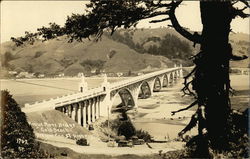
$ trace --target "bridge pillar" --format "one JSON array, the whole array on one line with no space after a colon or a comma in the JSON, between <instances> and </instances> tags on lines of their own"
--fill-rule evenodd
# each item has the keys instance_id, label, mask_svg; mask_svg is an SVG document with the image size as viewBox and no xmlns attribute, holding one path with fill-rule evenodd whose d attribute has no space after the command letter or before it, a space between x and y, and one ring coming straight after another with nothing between
<instances>
[{"instance_id":1,"label":"bridge pillar","mask_svg":"<svg viewBox=\"0 0 250 159\"><path fill-rule=\"evenodd\" d=\"M87 107L86 106L86 102L83 102L82 105L82 126L86 128L87 126L86 115L86 111Z\"/></svg>"},{"instance_id":2,"label":"bridge pillar","mask_svg":"<svg viewBox=\"0 0 250 159\"><path fill-rule=\"evenodd\" d=\"M87 110L87 124L90 125L91 123L91 106L89 102L88 101Z\"/></svg>"},{"instance_id":3,"label":"bridge pillar","mask_svg":"<svg viewBox=\"0 0 250 159\"><path fill-rule=\"evenodd\" d=\"M68 115L70 119L72 115L72 106L70 104L68 107Z\"/></svg>"},{"instance_id":4,"label":"bridge pillar","mask_svg":"<svg viewBox=\"0 0 250 159\"><path fill-rule=\"evenodd\" d=\"M62 108L62 113L66 114L66 109L64 105Z\"/></svg>"},{"instance_id":5,"label":"bridge pillar","mask_svg":"<svg viewBox=\"0 0 250 159\"><path fill-rule=\"evenodd\" d=\"M177 82L178 77L177 70L173 72L174 76L174 82Z\"/></svg>"},{"instance_id":6,"label":"bridge pillar","mask_svg":"<svg viewBox=\"0 0 250 159\"><path fill-rule=\"evenodd\" d=\"M64 106L65 108L65 115L69 116L68 106Z\"/></svg>"},{"instance_id":7,"label":"bridge pillar","mask_svg":"<svg viewBox=\"0 0 250 159\"><path fill-rule=\"evenodd\" d=\"M137 85L139 86L135 86L131 91L131 94L134 102L134 106L137 110L138 106L138 98L140 91L141 87L140 89L140 85Z\"/></svg>"},{"instance_id":8,"label":"bridge pillar","mask_svg":"<svg viewBox=\"0 0 250 159\"><path fill-rule=\"evenodd\" d=\"M95 122L95 101L96 103L95 98L94 99L93 97L91 106L92 112L91 111L92 115L92 122Z\"/></svg>"},{"instance_id":9,"label":"bridge pillar","mask_svg":"<svg viewBox=\"0 0 250 159\"><path fill-rule=\"evenodd\" d=\"M183 71L182 64L180 64L180 78L184 77L183 76Z\"/></svg>"},{"instance_id":10,"label":"bridge pillar","mask_svg":"<svg viewBox=\"0 0 250 159\"><path fill-rule=\"evenodd\" d=\"M154 79L150 79L148 82L150 90L151 96L153 95L154 83Z\"/></svg>"},{"instance_id":11,"label":"bridge pillar","mask_svg":"<svg viewBox=\"0 0 250 159\"><path fill-rule=\"evenodd\" d=\"M164 74L159 77L160 81L161 89L163 88L164 82L164 78L165 74Z\"/></svg>"},{"instance_id":12,"label":"bridge pillar","mask_svg":"<svg viewBox=\"0 0 250 159\"><path fill-rule=\"evenodd\" d=\"M82 116L81 107L80 103L78 103L77 112L77 121L80 126L81 124L81 120Z\"/></svg>"},{"instance_id":13,"label":"bridge pillar","mask_svg":"<svg viewBox=\"0 0 250 159\"><path fill-rule=\"evenodd\" d=\"M95 97L94 111L95 115L95 118L97 121L98 117L98 112L97 114L98 110L97 111L98 107L98 97Z\"/></svg>"},{"instance_id":14,"label":"bridge pillar","mask_svg":"<svg viewBox=\"0 0 250 159\"><path fill-rule=\"evenodd\" d=\"M75 122L76 120L76 106L73 104L72 106L71 117Z\"/></svg>"},{"instance_id":15,"label":"bridge pillar","mask_svg":"<svg viewBox=\"0 0 250 159\"><path fill-rule=\"evenodd\" d=\"M100 111L100 97L98 95L96 102L96 119L99 119L100 114L99 109Z\"/></svg>"}]
</instances>

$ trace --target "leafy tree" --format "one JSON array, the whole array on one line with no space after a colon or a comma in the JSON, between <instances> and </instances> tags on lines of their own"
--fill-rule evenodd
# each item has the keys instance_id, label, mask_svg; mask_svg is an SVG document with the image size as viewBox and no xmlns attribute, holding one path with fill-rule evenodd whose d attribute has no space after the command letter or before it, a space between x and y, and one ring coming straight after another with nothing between
<instances>
[{"instance_id":1,"label":"leafy tree","mask_svg":"<svg viewBox=\"0 0 250 159\"><path fill-rule=\"evenodd\" d=\"M12 55L12 53L8 51L5 52L5 53L1 55L1 59L2 67L10 68L11 70L11 67L14 67L12 66L8 63L12 60L16 59L14 55Z\"/></svg>"},{"instance_id":2,"label":"leafy tree","mask_svg":"<svg viewBox=\"0 0 250 159\"><path fill-rule=\"evenodd\" d=\"M40 143L36 142L32 127L28 124L25 114L22 112L19 106L9 93L8 91L1 91L1 110L2 114L1 119L1 156L9 158L42 158L47 157L47 155L40 151L39 148L39 144Z\"/></svg>"},{"instance_id":3,"label":"leafy tree","mask_svg":"<svg viewBox=\"0 0 250 159\"><path fill-rule=\"evenodd\" d=\"M95 73L100 73L100 70L104 67L105 61L101 60L92 60L86 59L88 60L84 60L84 61L80 63L85 69L86 67L86 70L91 71L92 68L95 68L97 72Z\"/></svg>"},{"instance_id":4,"label":"leafy tree","mask_svg":"<svg viewBox=\"0 0 250 159\"><path fill-rule=\"evenodd\" d=\"M229 137L227 132L230 131L229 121L231 112L229 95L231 90L229 75L229 60L241 60L247 58L246 56L241 57L233 55L231 46L228 39L231 29L230 24L233 19L238 16L242 18L250 17L243 11L249 7L247 0L228 0L222 1L218 0L210 1L200 1L200 5L201 19L203 27L201 34L197 32L191 33L179 24L178 20L175 15L175 9L183 2L180 0L176 1L150 0L91 0L87 7L90 11L85 15L75 14L68 18L65 25L62 29L72 40L82 41L82 39L95 35L95 40L99 39L105 30L110 31L112 35L118 27L129 28L135 26L139 20L150 18L156 18L149 22L154 23L170 20L174 29L184 37L196 44L200 44L200 52L193 57L193 61L196 66L185 78L183 93L194 96L195 101L186 109L198 104L198 109L185 129L179 134L181 135L192 128L198 123L199 135L192 139L197 143L198 157L208 157L208 142L212 149L219 150L225 150L229 149ZM240 2L246 7L239 9L234 6ZM160 15L165 16L163 19L156 19ZM27 39L18 38L23 42ZM189 88L192 84L193 91ZM190 81L188 79L193 76ZM48 37L47 39L54 37ZM53 28L48 29L53 30Z\"/></svg>"}]
</instances>

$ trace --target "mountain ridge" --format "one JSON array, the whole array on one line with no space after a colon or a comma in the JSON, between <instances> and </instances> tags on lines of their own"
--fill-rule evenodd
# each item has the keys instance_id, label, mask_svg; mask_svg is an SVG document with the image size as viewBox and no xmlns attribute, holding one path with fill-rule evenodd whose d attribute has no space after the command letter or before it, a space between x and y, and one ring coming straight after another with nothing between
<instances>
[{"instance_id":1,"label":"mountain ridge","mask_svg":"<svg viewBox=\"0 0 250 159\"><path fill-rule=\"evenodd\" d=\"M192 49L192 43L180 35L172 29L162 27L164 28L126 30L119 30L117 35L110 36L105 33L98 42L86 40L82 42L73 41L72 43L68 43L68 38L65 36L55 39L43 42L37 41L32 45L25 45L17 48L13 42L6 42L1 44L1 64L5 70L13 70L18 72L25 71L36 73L42 73L48 75L53 75L61 73L70 76L74 76L81 72L87 74L94 71L101 72L139 72L145 70L152 70L170 67L174 67L174 62L185 64L188 60L186 56L181 58L175 58L168 56L180 48L177 46L172 46L172 51L166 51L165 56L157 55L151 55L150 52L158 51L161 46L165 36L168 34L179 38L181 42L187 43L191 49L190 53L183 52L189 56L198 53L199 49L198 47ZM249 50L249 37L245 34L235 33L237 34L230 34L230 43L232 43L233 51L235 55L248 55ZM248 60L237 62L232 62L232 67L248 67ZM182 52L178 53L174 56L179 56L183 54Z\"/></svg>"}]
</instances>

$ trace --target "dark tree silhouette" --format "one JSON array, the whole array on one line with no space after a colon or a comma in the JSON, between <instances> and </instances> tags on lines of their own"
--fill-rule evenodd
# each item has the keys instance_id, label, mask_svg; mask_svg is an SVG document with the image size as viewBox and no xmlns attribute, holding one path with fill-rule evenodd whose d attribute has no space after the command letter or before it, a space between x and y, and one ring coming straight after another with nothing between
<instances>
[{"instance_id":1,"label":"dark tree silhouette","mask_svg":"<svg viewBox=\"0 0 250 159\"><path fill-rule=\"evenodd\" d=\"M46 154L39 149L39 143L35 140L35 136L32 127L28 124L25 113L22 112L19 106L9 93L8 91L1 91L1 114L2 112L1 119L1 156L5 158L44 158L48 157Z\"/></svg>"},{"instance_id":2,"label":"dark tree silhouette","mask_svg":"<svg viewBox=\"0 0 250 159\"><path fill-rule=\"evenodd\" d=\"M175 15L175 9L183 2L180 0L176 1L152 0L91 0L87 7L89 12L85 15L74 14L68 18L64 27L59 27L51 24L49 28L38 29L38 33L32 34L33 36L26 35L24 38L11 38L18 45L28 42L33 42L32 38L42 35L44 40L47 40L65 34L69 36L71 41L76 40L81 41L85 38L91 38L92 35L96 41L99 39L105 30L109 31L112 35L118 27L129 28L135 26L139 20L150 18L155 18L149 22L154 23L170 20L174 29L184 37L196 44L200 44L200 51L197 55L193 56L193 61L196 66L184 79L184 88L182 89L185 94L194 96L195 101L183 111L197 104L198 108L187 127L178 135L182 135L193 127L198 123L199 135L195 137L190 141L195 141L198 145L199 158L208 156L208 142L214 150L225 150L229 148L229 139L228 132L230 128L229 124L231 111L229 94L232 89L230 85L229 72L229 60L241 60L247 58L246 56L240 57L233 55L231 46L228 39L230 31L230 24L233 19L238 16L242 18L250 17L243 11L249 7L247 0L228 0L200 1L200 8L203 29L201 34L194 32L193 34L180 25ZM239 9L234 6L240 2L246 7ZM164 16L164 19L159 19L159 16Z\"/></svg>"}]
</instances>

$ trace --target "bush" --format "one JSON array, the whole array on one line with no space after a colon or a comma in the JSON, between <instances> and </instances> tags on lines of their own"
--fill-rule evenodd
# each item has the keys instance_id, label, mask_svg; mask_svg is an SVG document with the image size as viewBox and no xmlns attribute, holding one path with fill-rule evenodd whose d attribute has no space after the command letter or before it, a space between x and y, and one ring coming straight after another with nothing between
<instances>
[{"instance_id":1,"label":"bush","mask_svg":"<svg viewBox=\"0 0 250 159\"><path fill-rule=\"evenodd\" d=\"M1 119L1 155L5 158L44 158L48 157L48 155L42 152L41 152L39 143L35 140L35 136L32 127L28 124L25 113L22 112L19 106L9 93L8 91L1 91L1 110L2 114Z\"/></svg>"},{"instance_id":2,"label":"bush","mask_svg":"<svg viewBox=\"0 0 250 159\"><path fill-rule=\"evenodd\" d=\"M109 126L113 132L114 131L117 135L118 136L125 136L127 140L128 139L129 139L136 134L136 132L135 128L126 113L123 113L114 120L110 120L109 122ZM108 122L107 120L101 124L101 127L106 128L107 128L108 124Z\"/></svg>"},{"instance_id":3,"label":"bush","mask_svg":"<svg viewBox=\"0 0 250 159\"><path fill-rule=\"evenodd\" d=\"M88 142L87 144L87 139L83 138L82 138L76 141L77 146L78 145L85 146L89 146Z\"/></svg>"},{"instance_id":4,"label":"bush","mask_svg":"<svg viewBox=\"0 0 250 159\"><path fill-rule=\"evenodd\" d=\"M37 51L34 56L34 58L37 58L41 56L46 52L44 51Z\"/></svg>"},{"instance_id":5,"label":"bush","mask_svg":"<svg viewBox=\"0 0 250 159\"><path fill-rule=\"evenodd\" d=\"M135 128L131 122L132 121L128 120L126 121L122 121L121 124L118 129L118 135L121 136L119 135L123 135L127 138L125 139L129 139L136 134L136 132Z\"/></svg>"},{"instance_id":6,"label":"bush","mask_svg":"<svg viewBox=\"0 0 250 159\"><path fill-rule=\"evenodd\" d=\"M136 130L136 135L139 139L143 139L145 142L151 142L152 140L151 141L152 136L146 131L143 131L141 128L140 130Z\"/></svg>"}]
</instances>

